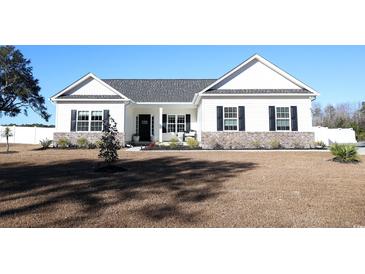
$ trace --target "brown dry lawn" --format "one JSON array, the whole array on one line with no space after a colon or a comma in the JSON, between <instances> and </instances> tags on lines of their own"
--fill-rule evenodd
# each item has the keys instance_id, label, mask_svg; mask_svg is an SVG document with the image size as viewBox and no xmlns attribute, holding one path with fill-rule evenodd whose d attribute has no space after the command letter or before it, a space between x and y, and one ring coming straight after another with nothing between
<instances>
[{"instance_id":1,"label":"brown dry lawn","mask_svg":"<svg viewBox=\"0 0 365 274\"><path fill-rule=\"evenodd\" d=\"M120 151L120 164L128 171L113 173L94 173L94 168L99 162L96 150L37 150L37 146L23 145L12 145L13 153L4 154L5 146L0 146L0 227L356 227L365 226L365 156L360 164L342 164L330 161L331 155L326 152L164 152L132 152Z\"/></svg>"}]
</instances>

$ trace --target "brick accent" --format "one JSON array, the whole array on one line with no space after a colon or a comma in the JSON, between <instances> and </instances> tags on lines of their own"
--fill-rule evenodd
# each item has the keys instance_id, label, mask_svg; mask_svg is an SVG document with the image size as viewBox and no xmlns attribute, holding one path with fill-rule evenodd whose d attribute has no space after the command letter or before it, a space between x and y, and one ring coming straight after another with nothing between
<instances>
[{"instance_id":1,"label":"brick accent","mask_svg":"<svg viewBox=\"0 0 365 274\"><path fill-rule=\"evenodd\" d=\"M203 149L212 149L216 148L231 149L235 149L256 148L259 146L263 148L272 148L272 141L279 141L281 148L309 148L313 146L315 140L314 136L314 132L202 132L202 141L201 141Z\"/></svg>"},{"instance_id":2,"label":"brick accent","mask_svg":"<svg viewBox=\"0 0 365 274\"><path fill-rule=\"evenodd\" d=\"M77 140L78 139L82 137L86 138L89 142L94 143L101 138L102 134L102 132L55 132L53 135L53 140L56 144L58 140L65 137L70 140L72 144L76 144ZM118 137L122 145L123 147L125 143L124 133L123 133L118 132Z\"/></svg>"}]
</instances>

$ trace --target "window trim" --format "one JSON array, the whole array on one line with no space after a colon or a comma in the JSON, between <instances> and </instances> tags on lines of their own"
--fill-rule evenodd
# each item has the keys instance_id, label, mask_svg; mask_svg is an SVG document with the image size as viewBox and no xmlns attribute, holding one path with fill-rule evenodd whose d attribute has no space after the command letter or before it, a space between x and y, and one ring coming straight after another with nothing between
<instances>
[{"instance_id":1,"label":"window trim","mask_svg":"<svg viewBox=\"0 0 365 274\"><path fill-rule=\"evenodd\" d=\"M238 106L223 106L223 131L226 132L235 132L239 131L239 113ZM236 128L238 129L234 130L226 130L225 127L225 120L231 120L234 119L236 120ZM235 108L236 110L237 117L235 118L225 118L225 109L228 108Z\"/></svg>"},{"instance_id":2,"label":"window trim","mask_svg":"<svg viewBox=\"0 0 365 274\"><path fill-rule=\"evenodd\" d=\"M286 132L291 131L291 111L290 106L275 106L275 131L280 132ZM278 125L277 120L279 119L284 120L288 119L289 123L289 129L287 130L278 130ZM287 118L278 118L277 115L278 111L276 110L279 108L288 108L289 117Z\"/></svg>"},{"instance_id":3,"label":"window trim","mask_svg":"<svg viewBox=\"0 0 365 274\"><path fill-rule=\"evenodd\" d=\"M151 115L151 116L150 120L151 118L150 125L151 136L155 136L154 131L154 115Z\"/></svg>"},{"instance_id":4,"label":"window trim","mask_svg":"<svg viewBox=\"0 0 365 274\"><path fill-rule=\"evenodd\" d=\"M103 130L104 112L103 114L104 111L102 110L91 110L90 112L90 116L89 131L87 132L102 132ZM97 120L96 120L97 122L101 122L101 130L99 131L91 131L92 116L92 112L101 112L101 117L102 117L101 121ZM93 121L95 122L95 120Z\"/></svg>"},{"instance_id":5,"label":"window trim","mask_svg":"<svg viewBox=\"0 0 365 274\"><path fill-rule=\"evenodd\" d=\"M180 133L182 133L178 131L178 124L183 124L184 126L184 130L182 132L184 133L186 130L186 114L165 114L167 115L166 124L166 133L172 133L176 134ZM175 116L175 131L173 132L171 131L169 132L168 128L169 124L173 124L174 123L169 123L169 116ZM184 123L178 123L178 116L183 116L184 118Z\"/></svg>"},{"instance_id":6,"label":"window trim","mask_svg":"<svg viewBox=\"0 0 365 274\"><path fill-rule=\"evenodd\" d=\"M136 115L135 120L135 132L136 136L139 136L139 115L140 114Z\"/></svg>"},{"instance_id":7,"label":"window trim","mask_svg":"<svg viewBox=\"0 0 365 274\"><path fill-rule=\"evenodd\" d=\"M76 121L76 132L80 132L81 133L85 132L89 132L90 128L90 111L88 110L77 110ZM79 129L78 125L79 119L79 112L87 112L88 114L88 118L87 122L88 124L88 129L85 131L81 131L77 129ZM80 120L81 123L81 121L86 122L86 120Z\"/></svg>"},{"instance_id":8,"label":"window trim","mask_svg":"<svg viewBox=\"0 0 365 274\"><path fill-rule=\"evenodd\" d=\"M98 133L103 131L103 129L102 129L99 131L91 131L91 113L94 111L102 112L101 113L102 118L101 122L103 123L104 119L104 112L103 110L75 110L77 111L76 116L76 128L75 132L83 133L88 132L94 133ZM86 131L79 131L78 128L79 116L79 112L88 112L88 130ZM79 120L82 121L86 121L84 120Z\"/></svg>"}]
</instances>

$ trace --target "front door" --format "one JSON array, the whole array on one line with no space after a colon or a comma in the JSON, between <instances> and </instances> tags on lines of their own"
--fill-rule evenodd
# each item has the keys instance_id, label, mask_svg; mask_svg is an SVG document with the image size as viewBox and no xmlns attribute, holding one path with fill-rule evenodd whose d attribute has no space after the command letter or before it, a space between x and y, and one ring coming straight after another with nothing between
<instances>
[{"instance_id":1,"label":"front door","mask_svg":"<svg viewBox=\"0 0 365 274\"><path fill-rule=\"evenodd\" d=\"M139 131L140 141L150 141L151 135L151 131L150 133L151 128L150 125L151 117L150 115L140 114L139 117Z\"/></svg>"}]
</instances>

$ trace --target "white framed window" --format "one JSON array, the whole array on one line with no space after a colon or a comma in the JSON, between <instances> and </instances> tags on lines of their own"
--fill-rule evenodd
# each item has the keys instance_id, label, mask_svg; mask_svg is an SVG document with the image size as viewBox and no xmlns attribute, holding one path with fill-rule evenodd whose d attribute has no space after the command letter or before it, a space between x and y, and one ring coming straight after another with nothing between
<instances>
[{"instance_id":1,"label":"white framed window","mask_svg":"<svg viewBox=\"0 0 365 274\"><path fill-rule=\"evenodd\" d=\"M171 114L167 115L167 132L177 133L178 132L185 132L186 124L186 120L185 115L180 115Z\"/></svg>"},{"instance_id":2,"label":"white framed window","mask_svg":"<svg viewBox=\"0 0 365 274\"><path fill-rule=\"evenodd\" d=\"M238 112L237 107L224 107L224 113L223 120L224 130L227 131L237 131L238 127Z\"/></svg>"},{"instance_id":3,"label":"white framed window","mask_svg":"<svg viewBox=\"0 0 365 274\"><path fill-rule=\"evenodd\" d=\"M290 114L289 107L276 107L276 130L279 131L289 131L290 129Z\"/></svg>"},{"instance_id":4,"label":"white framed window","mask_svg":"<svg viewBox=\"0 0 365 274\"><path fill-rule=\"evenodd\" d=\"M90 131L102 131L103 119L103 112L101 111L91 111L91 118Z\"/></svg>"},{"instance_id":5,"label":"white framed window","mask_svg":"<svg viewBox=\"0 0 365 274\"><path fill-rule=\"evenodd\" d=\"M154 116L151 116L151 136L154 136Z\"/></svg>"},{"instance_id":6,"label":"white framed window","mask_svg":"<svg viewBox=\"0 0 365 274\"><path fill-rule=\"evenodd\" d=\"M168 133L173 132L175 133L176 131L176 115L168 115L167 118L167 131Z\"/></svg>"},{"instance_id":7,"label":"white framed window","mask_svg":"<svg viewBox=\"0 0 365 274\"><path fill-rule=\"evenodd\" d=\"M77 131L89 131L89 111L78 111L77 116Z\"/></svg>"},{"instance_id":8,"label":"white framed window","mask_svg":"<svg viewBox=\"0 0 365 274\"><path fill-rule=\"evenodd\" d=\"M135 132L138 137L139 134L139 117L137 114L136 119Z\"/></svg>"},{"instance_id":9,"label":"white framed window","mask_svg":"<svg viewBox=\"0 0 365 274\"><path fill-rule=\"evenodd\" d=\"M177 115L177 132L185 132L185 115Z\"/></svg>"},{"instance_id":10,"label":"white framed window","mask_svg":"<svg viewBox=\"0 0 365 274\"><path fill-rule=\"evenodd\" d=\"M103 121L103 111L77 111L76 131L84 132L85 131L97 132L102 131Z\"/></svg>"}]
</instances>

